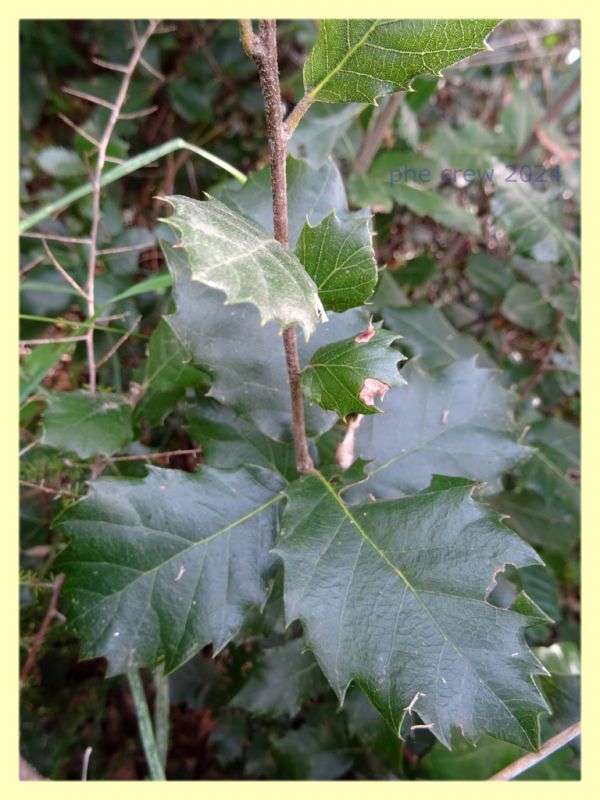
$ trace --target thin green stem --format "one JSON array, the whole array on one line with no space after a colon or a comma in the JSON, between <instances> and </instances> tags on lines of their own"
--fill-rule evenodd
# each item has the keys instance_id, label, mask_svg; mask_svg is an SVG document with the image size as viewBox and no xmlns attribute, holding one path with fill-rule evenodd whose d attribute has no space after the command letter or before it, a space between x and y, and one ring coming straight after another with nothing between
<instances>
[{"instance_id":1,"label":"thin green stem","mask_svg":"<svg viewBox=\"0 0 600 800\"><path fill-rule=\"evenodd\" d=\"M134 703L140 736L150 774L152 780L166 780L165 775L155 737L142 682L139 671L129 671L127 675Z\"/></svg>"},{"instance_id":2,"label":"thin green stem","mask_svg":"<svg viewBox=\"0 0 600 800\"><path fill-rule=\"evenodd\" d=\"M169 681L168 677L164 675L164 670L161 665L154 670L154 676L156 692L154 711L154 727L158 752L163 770L165 770L169 743L169 722L170 710Z\"/></svg>"},{"instance_id":3,"label":"thin green stem","mask_svg":"<svg viewBox=\"0 0 600 800\"><path fill-rule=\"evenodd\" d=\"M100 187L106 186L148 165L158 159L180 149L187 149L220 167L242 183L247 180L246 176L234 167L218 157L178 137L143 153L103 173L100 182ZM25 232L40 222L93 192L93 182L88 182L60 198L29 215L20 221L19 226L20 232Z\"/></svg>"}]
</instances>

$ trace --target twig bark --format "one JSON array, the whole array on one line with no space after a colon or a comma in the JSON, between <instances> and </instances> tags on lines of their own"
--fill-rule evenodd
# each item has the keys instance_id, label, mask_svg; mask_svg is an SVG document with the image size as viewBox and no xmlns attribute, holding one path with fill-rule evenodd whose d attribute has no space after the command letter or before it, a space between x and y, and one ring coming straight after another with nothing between
<instances>
[{"instance_id":1,"label":"twig bark","mask_svg":"<svg viewBox=\"0 0 600 800\"><path fill-rule=\"evenodd\" d=\"M356 160L354 167L354 172L363 173L367 171L379 149L387 131L390 127L394 117L400 106L403 98L403 93L397 93L389 97L386 104L380 112L376 122L372 130L367 133L363 141L360 153Z\"/></svg>"},{"instance_id":2,"label":"twig bark","mask_svg":"<svg viewBox=\"0 0 600 800\"><path fill-rule=\"evenodd\" d=\"M253 31L250 21L244 19L240 24L242 44L246 52L257 65L265 109L267 136L271 158L271 180L275 239L285 246L288 246L288 221L286 171L287 137L283 121L277 55L276 24L274 20L260 20L258 36ZM301 475L315 468L309 453L305 430L303 397L299 379L300 369L297 345L296 326L291 326L283 332L283 337L291 396L292 412L292 429L296 458L296 468Z\"/></svg>"},{"instance_id":3,"label":"twig bark","mask_svg":"<svg viewBox=\"0 0 600 800\"><path fill-rule=\"evenodd\" d=\"M45 639L49 626L57 611L58 601L60 593L64 580L64 576L61 572L55 580L52 595L43 621L38 632L35 637L31 648L22 669L20 676L20 689L24 686L28 676L33 668L37 654Z\"/></svg>"},{"instance_id":4,"label":"twig bark","mask_svg":"<svg viewBox=\"0 0 600 800\"><path fill-rule=\"evenodd\" d=\"M88 259L88 273L87 292L88 304L87 311L90 318L95 316L95 276L97 253L97 245L100 220L100 203L102 174L106 160L107 149L115 126L118 120L125 101L131 79L147 42L157 28L159 21L155 20L150 22L144 34L137 40L134 50L125 70L119 91L114 104L100 103L111 109L111 113L99 143L96 165L92 179L92 221ZM88 329L86 340L89 374L89 388L92 393L96 391L96 368L94 348L94 326ZM90 96L82 98L90 100Z\"/></svg>"},{"instance_id":5,"label":"twig bark","mask_svg":"<svg viewBox=\"0 0 600 800\"><path fill-rule=\"evenodd\" d=\"M489 780L500 781L512 780L525 771L529 769L569 743L580 735L581 731L581 722L577 722L553 737L543 744L539 751L526 754L491 777Z\"/></svg>"}]
</instances>

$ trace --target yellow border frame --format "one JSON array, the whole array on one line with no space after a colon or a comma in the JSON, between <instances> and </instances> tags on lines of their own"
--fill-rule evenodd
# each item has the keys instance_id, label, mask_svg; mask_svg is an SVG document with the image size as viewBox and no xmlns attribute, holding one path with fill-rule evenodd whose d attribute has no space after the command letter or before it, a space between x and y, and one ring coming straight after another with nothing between
<instances>
[{"instance_id":1,"label":"yellow border frame","mask_svg":"<svg viewBox=\"0 0 600 800\"><path fill-rule=\"evenodd\" d=\"M548 0L543 5L526 0L487 4L463 1L450 4L434 0L424 6L401 8L397 1L379 0L376 6L330 0L295 2L253 2L220 0L218 18L261 17L300 18L375 16L394 17L401 13L418 17L476 17L580 19L582 24L583 128L583 340L583 554L583 728L582 781L542 783L545 796L582 795L596 786L596 797L600 788L593 755L600 753L600 691L595 683L600 656L599 599L593 572L599 566L600 538L594 525L595 513L600 514L599 492L594 490L594 478L600 477L597 452L591 444L600 442L600 411L598 401L597 343L600 339L600 314L594 305L600 298L600 249L597 234L600 203L595 195L596 184L600 185L600 161L594 146L600 139L597 81L600 77L600 43L593 41L599 30L600 6L578 0L569 4ZM101 9L103 18L118 19L161 17L166 3L149 0L124 3L107 0L97 7L56 0L51 5L34 0L22 7L7 7L2 28L2 107L6 121L1 130L4 185L1 200L3 207L2 289L0 293L4 392L0 395L3 451L0 462L5 544L0 587L5 628L1 631L5 643L2 669L1 776L6 796L39 797L100 797L107 789L104 783L22 782L18 780L18 610L18 571L16 567L18 516L17 396L18 376L14 345L18 338L18 276L14 266L18 261L18 19L67 19L92 18ZM300 798L306 790L313 798L337 796L361 798L367 790L386 797L400 797L405 790L418 792L420 800L435 797L479 798L486 791L516 798L536 791L533 782L490 783L478 782L369 782L368 789L359 782L192 782L135 784L146 797L172 796L201 798L203 793L218 793L220 797ZM213 18L214 6L177 0L169 4L167 18ZM118 782L111 782L110 794L124 799L131 790Z\"/></svg>"}]
</instances>

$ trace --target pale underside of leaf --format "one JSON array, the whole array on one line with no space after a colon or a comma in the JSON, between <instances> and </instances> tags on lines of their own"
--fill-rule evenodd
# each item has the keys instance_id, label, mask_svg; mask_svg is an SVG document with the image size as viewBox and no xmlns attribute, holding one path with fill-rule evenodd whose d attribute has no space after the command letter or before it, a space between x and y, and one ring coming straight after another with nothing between
<instances>
[{"instance_id":1,"label":"pale underside of leaf","mask_svg":"<svg viewBox=\"0 0 600 800\"><path fill-rule=\"evenodd\" d=\"M417 724L420 720L447 746L455 726L472 742L486 733L534 750L539 744L538 715L548 708L533 684L532 675L545 672L526 646L523 631L528 619L521 614L493 607L485 601L496 574L507 562L519 567L540 562L536 553L513 533L500 524L499 517L471 500L469 482L443 479L440 489L434 484L424 493L399 500L347 506L319 473L294 482L287 490L289 501L283 518L283 538L274 550L284 559L286 620L301 619L310 648L342 702L350 682L356 682L398 733L407 715Z\"/></svg>"},{"instance_id":2,"label":"pale underside of leaf","mask_svg":"<svg viewBox=\"0 0 600 800\"><path fill-rule=\"evenodd\" d=\"M294 254L270 236L254 222L233 211L220 201L212 199L202 202L180 196L172 196L164 199L173 206L174 215L164 220L181 232L182 240L178 247L184 248L188 256L192 278L225 293L228 304L251 302L258 308L263 324L275 319L283 328L296 324L302 327L307 340L312 332L327 319L315 285Z\"/></svg>"},{"instance_id":3,"label":"pale underside of leaf","mask_svg":"<svg viewBox=\"0 0 600 800\"><path fill-rule=\"evenodd\" d=\"M82 658L106 657L111 675L162 662L170 673L210 642L218 653L240 629L245 613L253 606L262 606L266 599L266 583L276 563L269 551L275 539L282 480L269 471L254 466L226 472L205 466L200 473L190 474L173 470L151 468L143 481L102 478L93 485L92 493L67 511L59 522L72 541L55 565L66 574L64 594L69 603L70 622L81 637Z\"/></svg>"}]
</instances>

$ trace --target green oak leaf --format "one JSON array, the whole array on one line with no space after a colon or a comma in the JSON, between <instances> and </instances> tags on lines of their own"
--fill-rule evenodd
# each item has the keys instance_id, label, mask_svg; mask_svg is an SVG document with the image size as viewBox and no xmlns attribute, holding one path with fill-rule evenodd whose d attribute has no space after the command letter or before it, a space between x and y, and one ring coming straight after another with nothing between
<instances>
[{"instance_id":1,"label":"green oak leaf","mask_svg":"<svg viewBox=\"0 0 600 800\"><path fill-rule=\"evenodd\" d=\"M317 286L320 298L325 309L340 312L363 304L372 294L377 282L377 265L373 254L370 225L368 218L356 217L340 220L334 210L316 226L311 226L309 222L305 224L296 247L296 255Z\"/></svg>"},{"instance_id":2,"label":"green oak leaf","mask_svg":"<svg viewBox=\"0 0 600 800\"><path fill-rule=\"evenodd\" d=\"M389 388L407 383L398 370L398 363L407 358L392 346L399 336L370 325L368 329L352 338L319 348L302 372L300 378L303 391L311 401L328 410L334 410L343 420L350 414L376 414L382 410L375 406L375 398L383 398Z\"/></svg>"},{"instance_id":3,"label":"green oak leaf","mask_svg":"<svg viewBox=\"0 0 600 800\"><path fill-rule=\"evenodd\" d=\"M66 575L64 593L68 602L70 623L81 638L81 658L106 657L110 675L145 666L152 667L163 662L167 672L172 672L210 642L217 653L238 633L248 609L266 602L266 583L276 563L270 551L277 532L281 479L269 471L254 466L226 472L206 466L196 475L169 469L150 468L144 480L99 479L92 484L92 493L63 513L57 523L72 541L54 564Z\"/></svg>"},{"instance_id":4,"label":"green oak leaf","mask_svg":"<svg viewBox=\"0 0 600 800\"><path fill-rule=\"evenodd\" d=\"M376 104L376 98L383 95L409 89L413 78L424 73L439 75L441 69L485 49L485 38L500 20L453 19L401 20L333 19L321 20L318 38L304 66L304 89L317 100L333 103L354 101Z\"/></svg>"},{"instance_id":5,"label":"green oak leaf","mask_svg":"<svg viewBox=\"0 0 600 800\"><path fill-rule=\"evenodd\" d=\"M307 643L342 703L348 686L355 681L398 733L406 716L429 726L431 733L448 747L453 728L459 727L469 742L487 734L535 751L539 745L539 714L549 709L533 683L533 675L546 673L526 644L524 630L531 620L522 614L490 605L486 600L497 574L509 563L519 567L541 563L535 551L501 523L499 516L473 500L471 481L436 476L426 490L412 497L348 506L319 472L294 481L286 490L288 502L282 522L282 537L274 549L284 560L286 622L301 619Z\"/></svg>"},{"instance_id":6,"label":"green oak leaf","mask_svg":"<svg viewBox=\"0 0 600 800\"><path fill-rule=\"evenodd\" d=\"M94 393L83 391L49 393L45 414L42 443L66 452L75 453L83 459L98 455L110 456L126 447L133 439L131 407L119 397L103 393Z\"/></svg>"},{"instance_id":7,"label":"green oak leaf","mask_svg":"<svg viewBox=\"0 0 600 800\"><path fill-rule=\"evenodd\" d=\"M225 305L223 293L191 279L186 254L183 249L174 247L162 242L163 251L174 280L173 295L177 310L167 320L198 366L210 373L212 380L209 395L251 421L264 435L279 441L291 441L291 406L286 364L280 328L273 322L261 327L258 310L251 304ZM306 363L318 347L350 336L367 324L366 312L351 309L341 314L329 314L329 321L319 327L308 344L299 336L298 346L301 367ZM315 405L306 405L306 425L309 436L316 436L330 429L337 422L337 417Z\"/></svg>"},{"instance_id":8,"label":"green oak leaf","mask_svg":"<svg viewBox=\"0 0 600 800\"><path fill-rule=\"evenodd\" d=\"M282 645L266 649L258 665L250 674L240 690L231 701L233 705L255 714L271 718L286 715L292 717L296 715L304 702L313 698L327 690L327 684L312 654L304 651L303 639L297 639Z\"/></svg>"},{"instance_id":9,"label":"green oak leaf","mask_svg":"<svg viewBox=\"0 0 600 800\"><path fill-rule=\"evenodd\" d=\"M512 409L513 395L501 385L496 371L476 367L474 358L455 361L441 368L424 370L416 360L409 362L401 372L408 384L397 391L389 393L382 403L383 414L365 417L356 431L356 457L375 461L368 470L369 480L351 491L364 497L368 492L384 499L425 489L434 474L461 476L491 483L497 481L508 468L533 455L532 449L516 442Z\"/></svg>"},{"instance_id":10,"label":"green oak leaf","mask_svg":"<svg viewBox=\"0 0 600 800\"><path fill-rule=\"evenodd\" d=\"M263 325L274 319L284 328L296 323L302 327L307 340L320 323L327 320L315 285L292 252L271 237L255 223L233 211L217 199L201 202L181 196L162 198L173 206L174 214L165 221L181 232L182 240L178 247L184 248L188 256L192 278L225 293L228 304L251 302L258 308Z\"/></svg>"}]
</instances>

